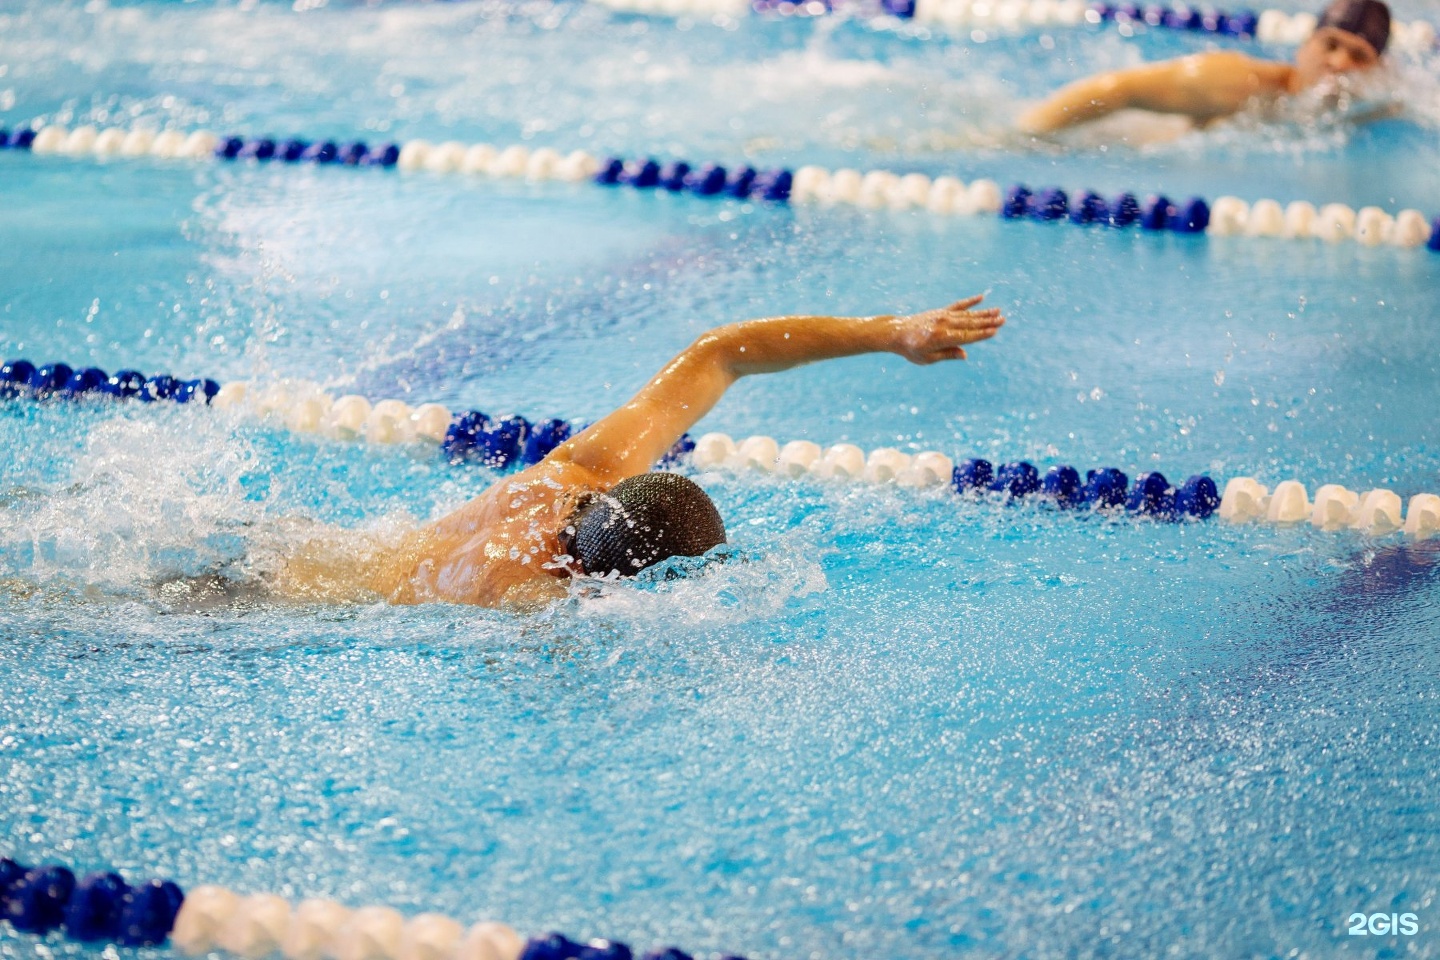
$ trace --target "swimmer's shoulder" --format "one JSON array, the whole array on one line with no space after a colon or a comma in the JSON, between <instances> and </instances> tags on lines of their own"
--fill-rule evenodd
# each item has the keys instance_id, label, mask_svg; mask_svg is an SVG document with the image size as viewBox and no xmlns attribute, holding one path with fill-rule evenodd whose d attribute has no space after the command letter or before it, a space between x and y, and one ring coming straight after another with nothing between
<instances>
[{"instance_id":1,"label":"swimmer's shoulder","mask_svg":"<svg viewBox=\"0 0 1440 960\"><path fill-rule=\"evenodd\" d=\"M403 558L407 568L390 598L397 603L443 601L493 607L536 609L566 594L565 584L547 565L552 561L561 514L579 491L605 488L593 471L563 459L549 459L496 481L487 489L448 514L424 526L414 541L414 548Z\"/></svg>"},{"instance_id":2,"label":"swimmer's shoulder","mask_svg":"<svg viewBox=\"0 0 1440 960\"><path fill-rule=\"evenodd\" d=\"M1235 50L1217 50L1193 54L1174 61L1182 73L1214 82L1242 83L1257 88L1255 92L1279 92L1287 86L1294 70L1290 63L1255 57Z\"/></svg>"}]
</instances>

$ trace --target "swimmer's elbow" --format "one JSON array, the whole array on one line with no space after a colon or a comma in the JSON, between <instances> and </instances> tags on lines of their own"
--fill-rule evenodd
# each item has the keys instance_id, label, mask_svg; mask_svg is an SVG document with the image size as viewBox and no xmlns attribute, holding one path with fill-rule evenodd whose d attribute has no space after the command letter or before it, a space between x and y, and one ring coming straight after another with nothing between
<instances>
[{"instance_id":1,"label":"swimmer's elbow","mask_svg":"<svg viewBox=\"0 0 1440 960\"><path fill-rule=\"evenodd\" d=\"M1117 110L1131 106L1136 95L1134 78L1124 71L1096 76L1074 83L1044 102L1029 109L1018 118L1017 127L1021 132L1034 135L1051 133L1099 118Z\"/></svg>"},{"instance_id":2,"label":"swimmer's elbow","mask_svg":"<svg viewBox=\"0 0 1440 960\"><path fill-rule=\"evenodd\" d=\"M1016 129L1022 133L1032 135L1042 135L1052 133L1064 125L1063 118L1054 115L1048 103L1044 103L1031 108L1020 115L1016 121Z\"/></svg>"},{"instance_id":3,"label":"swimmer's elbow","mask_svg":"<svg viewBox=\"0 0 1440 960\"><path fill-rule=\"evenodd\" d=\"M1142 93L1144 85L1143 78L1131 71L1106 74L1098 78L1088 92L1091 103L1103 113L1109 113L1135 106Z\"/></svg>"},{"instance_id":4,"label":"swimmer's elbow","mask_svg":"<svg viewBox=\"0 0 1440 960\"><path fill-rule=\"evenodd\" d=\"M690 377L705 373L722 376L732 382L744 374L742 364L745 360L746 348L742 338L732 326L708 331L695 340L676 360L673 366L685 368Z\"/></svg>"}]
</instances>

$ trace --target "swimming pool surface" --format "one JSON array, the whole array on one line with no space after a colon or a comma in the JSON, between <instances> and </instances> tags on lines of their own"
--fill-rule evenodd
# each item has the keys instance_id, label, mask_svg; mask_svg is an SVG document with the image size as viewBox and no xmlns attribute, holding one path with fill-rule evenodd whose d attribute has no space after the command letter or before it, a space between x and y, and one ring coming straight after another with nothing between
<instances>
[{"instance_id":1,"label":"swimming pool surface","mask_svg":"<svg viewBox=\"0 0 1440 960\"><path fill-rule=\"evenodd\" d=\"M0 855L358 904L377 902L542 930L773 958L1438 956L1440 551L1431 543L1265 525L1167 524L956 499L944 493L696 471L723 511L739 557L695 579L610 585L534 616L449 607L185 607L155 584L291 546L297 520L372 527L422 521L477 495L495 474L444 465L432 448L381 448L301 436L225 411L158 405L0 404ZM694 433L707 430L1127 470L1436 492L1440 257L1423 249L1144 234L992 219L767 204L389 171L0 154L0 354L219 379L307 378L365 396L589 420L606 413L704 329L752 315L915 311L984 290L1011 322L967 361L918 369L891 357L856 358L741 382ZM618 15L576 4L57 3L20 0L0 10L0 122L135 123L283 136L447 139L792 166L814 163L1140 191L1440 209L1440 85L1434 60L1397 65L1411 111L1375 125L1250 119L1163 145L1034 147L1004 130L1017 105L1089 70L1201 48L1202 38L1057 31L973 42L835 22L691 22ZM1414 937L1346 937L1346 917L1372 911L1417 913ZM99 954L5 929L0 956ZM1434 3L1396 11L1440 21Z\"/></svg>"}]
</instances>

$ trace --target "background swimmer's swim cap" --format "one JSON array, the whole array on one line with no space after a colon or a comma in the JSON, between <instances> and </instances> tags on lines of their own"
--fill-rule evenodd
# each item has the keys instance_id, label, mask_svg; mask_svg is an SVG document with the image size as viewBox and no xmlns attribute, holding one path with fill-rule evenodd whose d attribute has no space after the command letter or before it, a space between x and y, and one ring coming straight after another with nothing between
<instances>
[{"instance_id":1,"label":"background swimmer's swim cap","mask_svg":"<svg viewBox=\"0 0 1440 960\"><path fill-rule=\"evenodd\" d=\"M1389 39L1391 18L1388 6L1380 0L1335 0L1325 11L1319 20L1317 27L1333 27L1359 36L1368 41L1378 54L1383 53Z\"/></svg>"},{"instance_id":2,"label":"background swimmer's swim cap","mask_svg":"<svg viewBox=\"0 0 1440 960\"><path fill-rule=\"evenodd\" d=\"M575 530L569 548L587 575L604 576L617 569L622 576L630 576L655 563L676 556L699 556L725 541L725 528L717 508L701 488L689 479L673 473L653 472L623 480L607 493L596 495L578 510L571 523Z\"/></svg>"}]
</instances>

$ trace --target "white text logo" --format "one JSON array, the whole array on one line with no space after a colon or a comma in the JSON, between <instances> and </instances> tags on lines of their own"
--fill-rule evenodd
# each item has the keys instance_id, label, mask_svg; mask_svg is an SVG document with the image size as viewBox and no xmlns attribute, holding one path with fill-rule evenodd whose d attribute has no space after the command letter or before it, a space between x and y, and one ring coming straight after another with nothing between
<instances>
[{"instance_id":1,"label":"white text logo","mask_svg":"<svg viewBox=\"0 0 1440 960\"><path fill-rule=\"evenodd\" d=\"M1416 914L1373 913L1368 915L1356 912L1346 918L1348 933L1353 936L1375 935L1380 936L1399 934L1407 936L1414 935L1418 930L1418 919Z\"/></svg>"}]
</instances>

